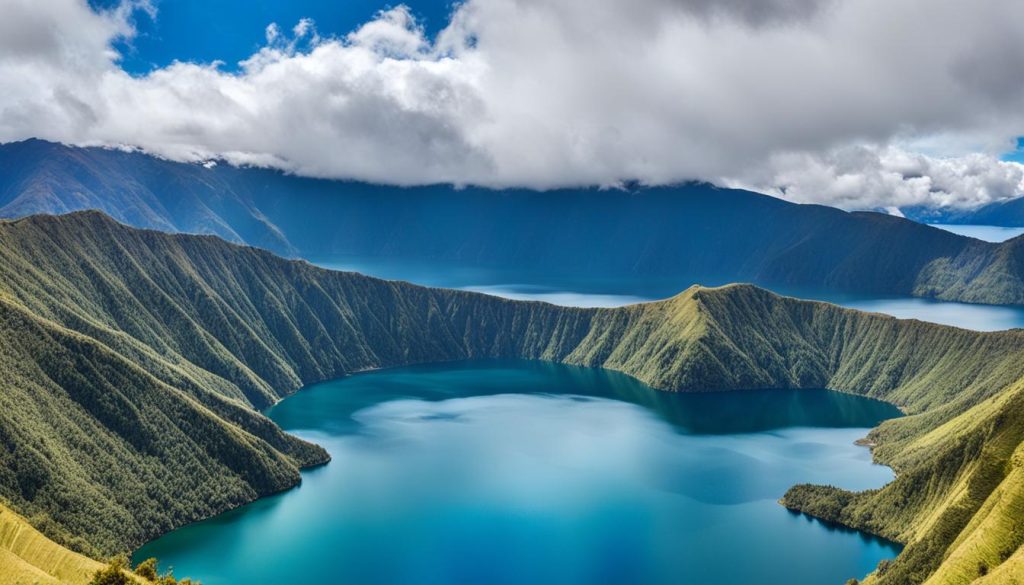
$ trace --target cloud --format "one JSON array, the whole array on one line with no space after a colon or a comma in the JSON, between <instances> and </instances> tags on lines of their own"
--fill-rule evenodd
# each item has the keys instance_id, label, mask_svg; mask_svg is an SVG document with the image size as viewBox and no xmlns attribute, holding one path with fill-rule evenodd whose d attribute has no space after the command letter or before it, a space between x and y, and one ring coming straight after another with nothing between
<instances>
[{"instance_id":1,"label":"cloud","mask_svg":"<svg viewBox=\"0 0 1024 585\"><path fill-rule=\"evenodd\" d=\"M418 25L410 11L404 5L379 13L377 18L348 35L347 39L352 46L364 47L377 54L409 59L414 59L427 53L431 46L425 35L423 28Z\"/></svg>"},{"instance_id":2,"label":"cloud","mask_svg":"<svg viewBox=\"0 0 1024 585\"><path fill-rule=\"evenodd\" d=\"M746 171L744 179L723 179L725 183L738 187L750 188L798 202L812 203L823 202L849 209L892 208L915 206L942 207L976 207L987 203L1009 199L1024 194L1024 165L1001 161L992 156L978 153L949 158L936 158L891 146L882 148L862 145L844 147L823 153L792 153L776 155L760 167Z\"/></svg>"},{"instance_id":3,"label":"cloud","mask_svg":"<svg viewBox=\"0 0 1024 585\"><path fill-rule=\"evenodd\" d=\"M742 185L794 199L858 207L889 206L906 201L967 206L1022 193L1019 165L997 161L996 155L1024 131L1024 4L1014 0L744 0L468 0L455 6L449 26L430 39L404 6L388 10L344 37L321 37L311 21L267 28L267 44L231 73L214 64L176 63L138 78L120 70L111 42L132 36L130 17L137 3L99 14L80 0L13 0L0 28L0 141L35 136L72 143L130 144L172 159L199 161L221 156L232 162L274 166L305 175L404 184L441 182L544 188L574 185L615 185L623 181L659 184L695 179Z\"/></svg>"}]
</instances>

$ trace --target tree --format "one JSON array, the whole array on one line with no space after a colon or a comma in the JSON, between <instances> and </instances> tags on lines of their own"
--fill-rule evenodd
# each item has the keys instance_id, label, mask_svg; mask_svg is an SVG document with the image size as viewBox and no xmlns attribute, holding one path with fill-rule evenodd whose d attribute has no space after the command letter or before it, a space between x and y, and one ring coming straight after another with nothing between
<instances>
[{"instance_id":1,"label":"tree","mask_svg":"<svg viewBox=\"0 0 1024 585\"><path fill-rule=\"evenodd\" d=\"M148 558L137 565L135 569L135 573L146 580L156 582L159 576L157 570L157 558Z\"/></svg>"},{"instance_id":2,"label":"tree","mask_svg":"<svg viewBox=\"0 0 1024 585\"><path fill-rule=\"evenodd\" d=\"M883 575L890 569L892 565L891 561L887 559L883 559L878 565L876 571L878 575Z\"/></svg>"},{"instance_id":3,"label":"tree","mask_svg":"<svg viewBox=\"0 0 1024 585\"><path fill-rule=\"evenodd\" d=\"M127 559L123 557L114 557L106 567L97 571L88 585L132 585L132 579L127 575L128 565Z\"/></svg>"}]
</instances>

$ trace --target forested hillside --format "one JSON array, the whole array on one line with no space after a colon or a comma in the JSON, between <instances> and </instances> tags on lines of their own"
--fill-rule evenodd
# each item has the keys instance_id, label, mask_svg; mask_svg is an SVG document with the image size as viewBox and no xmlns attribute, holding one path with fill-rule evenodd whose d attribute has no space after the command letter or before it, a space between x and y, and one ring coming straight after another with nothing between
<instances>
[{"instance_id":1,"label":"forested hillside","mask_svg":"<svg viewBox=\"0 0 1024 585\"><path fill-rule=\"evenodd\" d=\"M541 359L620 370L660 389L697 391L785 387L831 388L886 399L912 415L884 424L872 434L878 458L898 469L899 479L883 490L857 495L801 486L786 496L786 505L902 540L909 548L878 578L885 583L919 582L931 574L977 575L983 561L987 577L1014 571L1021 554L1017 503L1020 389L1024 375L1024 331L979 333L782 297L751 286L693 287L666 301L613 309L575 309L416 286L326 270L208 237L165 234L128 228L97 212L0 222L0 367L5 373L0 414L0 497L48 536L73 549L99 556L126 550L164 531L296 484L300 467L325 462L325 451L287 435L257 411L305 384L370 368L473 357L509 357ZM996 523L1006 534L979 560L979 541L989 543ZM943 577L948 582L971 582L965 577Z\"/></svg>"},{"instance_id":2,"label":"forested hillside","mask_svg":"<svg viewBox=\"0 0 1024 585\"><path fill-rule=\"evenodd\" d=\"M138 153L95 148L75 148L37 140L0 145L0 218L98 208L126 224L163 230L216 235L233 242L250 244L290 257L376 256L441 266L451 263L511 271L524 270L538 278L572 277L656 281L670 294L694 283L719 284L741 281L776 287L878 294L910 295L981 303L1024 304L1024 243L991 244L879 213L849 213L826 206L793 204L764 195L697 184L655 188L632 186L626 189L490 190L442 185L410 188L302 178L264 169L176 163Z\"/></svg>"}]
</instances>

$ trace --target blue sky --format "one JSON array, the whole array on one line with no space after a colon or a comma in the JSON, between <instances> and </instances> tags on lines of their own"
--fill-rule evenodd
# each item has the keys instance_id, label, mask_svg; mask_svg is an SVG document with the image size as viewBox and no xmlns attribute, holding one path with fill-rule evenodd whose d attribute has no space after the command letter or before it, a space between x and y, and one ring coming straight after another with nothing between
<instances>
[{"instance_id":1,"label":"blue sky","mask_svg":"<svg viewBox=\"0 0 1024 585\"><path fill-rule=\"evenodd\" d=\"M134 18L137 36L129 42L115 43L122 56L121 67L131 75L141 75L166 66L176 60L197 63L223 62L222 71L235 71L239 62L249 57L266 43L265 32L268 25L275 22L284 32L290 30L300 19L309 18L315 22L317 31L322 37L343 36L374 18L378 12L395 6L399 3L375 0L151 0L157 11L157 18L150 18L144 11L138 11ZM428 37L433 38L446 24L457 0L408 0L400 3L410 8L418 23L425 28ZM1024 136L1018 140L1016 149L1002 154L1000 160L1024 164ZM93 8L100 9L116 6L123 0L87 0Z\"/></svg>"},{"instance_id":2,"label":"blue sky","mask_svg":"<svg viewBox=\"0 0 1024 585\"><path fill-rule=\"evenodd\" d=\"M1015 162L1024 164L1024 137L1019 137L1017 140L1017 145L1016 150L1005 154L1002 158L1002 160Z\"/></svg>"},{"instance_id":3,"label":"blue sky","mask_svg":"<svg viewBox=\"0 0 1024 585\"><path fill-rule=\"evenodd\" d=\"M0 142L35 137L75 144L127 145L177 161L204 161L211 158L283 169L300 175L404 185L441 183L543 189L577 185L666 184L691 180L748 188L800 202L824 203L854 210L916 206L975 206L1024 193L1024 148L1013 146L1024 133L1024 3L1019 0L679 0L404 0L231 0L19 0L5 2L0 37ZM153 3L129 17L110 8ZM434 41L454 11L458 16L440 44ZM305 28L293 33L302 18L315 21L316 37ZM268 42L266 28L273 22L280 34Z\"/></svg>"},{"instance_id":4,"label":"blue sky","mask_svg":"<svg viewBox=\"0 0 1024 585\"><path fill-rule=\"evenodd\" d=\"M134 16L138 35L130 44L120 43L117 47L123 56L122 67L131 74L142 74L167 65L175 60L207 63L216 60L224 61L224 70L235 70L238 62L255 53L265 42L265 28L274 21L284 30L289 30L302 18L313 18L320 36L342 36L373 18L377 12L397 4L373 0L153 0L158 13L156 19L151 19L141 11ZM410 0L402 3L409 7L431 37L447 23L452 4L451 0ZM121 0L88 0L94 8L106 8L117 5Z\"/></svg>"}]
</instances>

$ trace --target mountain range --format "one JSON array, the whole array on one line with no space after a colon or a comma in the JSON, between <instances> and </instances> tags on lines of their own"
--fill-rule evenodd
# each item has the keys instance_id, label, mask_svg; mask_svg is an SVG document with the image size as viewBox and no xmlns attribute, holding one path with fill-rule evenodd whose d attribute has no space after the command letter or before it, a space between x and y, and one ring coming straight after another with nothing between
<instances>
[{"instance_id":1,"label":"mountain range","mask_svg":"<svg viewBox=\"0 0 1024 585\"><path fill-rule=\"evenodd\" d=\"M505 357L547 360L622 371L662 390L691 391L755 388L831 388L886 400L902 407L908 416L886 422L870 434L876 460L895 467L898 478L883 489L855 494L822 486L795 486L782 500L787 507L904 542L906 550L871 576L872 583L1011 583L1024 577L1024 532L1017 521L1024 501L1024 330L981 333L782 297L754 286L692 287L664 301L611 309L578 309L419 286L329 270L209 236L177 235L126 227L95 211L0 222L0 366L6 374L0 400L0 497L19 517L0 509L0 531L38 529L30 547L0 537L0 564L19 578L80 574L88 562L56 546L98 557L127 550L163 532L297 484L301 467L327 462L323 449L286 434L258 411L305 384L373 368L466 358Z\"/></svg>"},{"instance_id":2,"label":"mountain range","mask_svg":"<svg viewBox=\"0 0 1024 585\"><path fill-rule=\"evenodd\" d=\"M41 213L55 214L97 208L128 225L165 231L215 235L232 242L258 246L284 256L312 259L342 255L402 259L429 265L453 262L554 276L589 275L611 280L664 279L677 291L692 283L717 284L747 282L788 290L818 290L885 295L907 295L978 303L1024 304L1024 238L995 245L872 211L851 213L820 205L799 205L755 193L696 184L654 188L528 190L488 190L440 185L407 188L302 178L266 169L240 168L213 160L201 165L172 162L137 152L98 148L78 148L37 140L0 145L0 217L15 218Z\"/></svg>"},{"instance_id":3,"label":"mountain range","mask_svg":"<svg viewBox=\"0 0 1024 585\"><path fill-rule=\"evenodd\" d=\"M900 208L904 216L915 221L940 224L967 225L987 225L1005 227L1024 227L1024 198L1017 198L1008 200L993 202L977 208L961 209L954 208L944 209L939 209L924 207L916 207Z\"/></svg>"}]
</instances>

